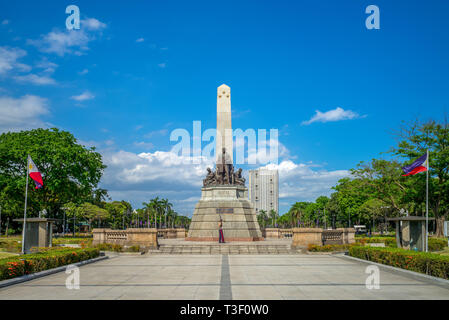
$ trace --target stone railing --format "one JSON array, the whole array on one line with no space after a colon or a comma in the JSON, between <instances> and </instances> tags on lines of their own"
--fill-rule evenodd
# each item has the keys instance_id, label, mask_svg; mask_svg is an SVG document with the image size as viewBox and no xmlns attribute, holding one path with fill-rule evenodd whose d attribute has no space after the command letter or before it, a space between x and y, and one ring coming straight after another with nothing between
<instances>
[{"instance_id":1,"label":"stone railing","mask_svg":"<svg viewBox=\"0 0 449 320\"><path fill-rule=\"evenodd\" d=\"M335 230L323 230L322 235L322 239L323 245L334 244L343 244L343 230L339 229Z\"/></svg>"},{"instance_id":2,"label":"stone railing","mask_svg":"<svg viewBox=\"0 0 449 320\"><path fill-rule=\"evenodd\" d=\"M165 229L158 229L158 238L169 239L174 239L178 238L178 239L187 237L186 236L186 230L183 228L169 228Z\"/></svg>"},{"instance_id":3,"label":"stone railing","mask_svg":"<svg viewBox=\"0 0 449 320\"><path fill-rule=\"evenodd\" d=\"M332 230L324 230L320 228L293 228L293 234L292 247L306 247L310 244L316 245L331 244L348 244L355 243L355 229L351 228L343 228Z\"/></svg>"},{"instance_id":4,"label":"stone railing","mask_svg":"<svg viewBox=\"0 0 449 320\"><path fill-rule=\"evenodd\" d=\"M287 238L291 238L293 233L291 229L270 228L266 228L261 230L262 232L262 236L265 238L272 238L276 239Z\"/></svg>"},{"instance_id":5,"label":"stone railing","mask_svg":"<svg viewBox=\"0 0 449 320\"><path fill-rule=\"evenodd\" d=\"M147 228L131 228L124 230L115 230L102 228L93 229L93 245L105 243L118 244L126 246L138 245L145 249L152 248L158 248L157 233L157 229Z\"/></svg>"},{"instance_id":6,"label":"stone railing","mask_svg":"<svg viewBox=\"0 0 449 320\"><path fill-rule=\"evenodd\" d=\"M279 230L280 236L280 238L292 238L293 236L293 229L281 229Z\"/></svg>"}]
</instances>

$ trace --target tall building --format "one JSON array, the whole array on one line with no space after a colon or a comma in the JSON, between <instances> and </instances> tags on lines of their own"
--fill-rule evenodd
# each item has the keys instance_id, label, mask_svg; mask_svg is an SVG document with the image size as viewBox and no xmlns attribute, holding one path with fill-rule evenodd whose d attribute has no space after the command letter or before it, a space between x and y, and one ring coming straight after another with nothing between
<instances>
[{"instance_id":1,"label":"tall building","mask_svg":"<svg viewBox=\"0 0 449 320\"><path fill-rule=\"evenodd\" d=\"M252 203L254 207L257 215L261 210L265 210L269 214L270 210L275 210L279 215L279 179L278 170L272 170L260 168L258 169L249 171L249 199Z\"/></svg>"}]
</instances>

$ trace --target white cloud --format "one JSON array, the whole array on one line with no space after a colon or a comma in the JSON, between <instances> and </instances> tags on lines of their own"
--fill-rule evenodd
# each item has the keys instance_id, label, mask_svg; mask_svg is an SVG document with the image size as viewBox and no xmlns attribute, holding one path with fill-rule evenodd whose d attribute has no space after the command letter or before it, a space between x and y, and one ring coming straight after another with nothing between
<instances>
[{"instance_id":1,"label":"white cloud","mask_svg":"<svg viewBox=\"0 0 449 320\"><path fill-rule=\"evenodd\" d=\"M107 25L94 18L88 18L86 19L81 21L81 29L85 27L86 28L89 30L94 31L102 30L106 28Z\"/></svg>"},{"instance_id":2,"label":"white cloud","mask_svg":"<svg viewBox=\"0 0 449 320\"><path fill-rule=\"evenodd\" d=\"M143 38L138 38L136 41L138 43L143 42L146 40Z\"/></svg>"},{"instance_id":3,"label":"white cloud","mask_svg":"<svg viewBox=\"0 0 449 320\"><path fill-rule=\"evenodd\" d=\"M53 78L43 75L45 76L41 76L34 74L27 74L29 75L21 76L15 76L13 77L16 81L25 83L29 83L37 85L51 85L56 84L56 82Z\"/></svg>"},{"instance_id":4,"label":"white cloud","mask_svg":"<svg viewBox=\"0 0 449 320\"><path fill-rule=\"evenodd\" d=\"M146 201L155 196L168 197L175 207L178 212L191 215L195 204L193 199L199 200L201 191L202 181L205 177L207 167L213 167L213 162L205 158L201 158L198 164L194 164L190 157L184 157L169 151L159 151L138 154L124 151L118 151L116 152L104 152L103 158L107 168L102 179L102 186L111 192L109 193L118 199L128 199L140 205L141 202ZM190 198L191 206L180 203Z\"/></svg>"},{"instance_id":5,"label":"white cloud","mask_svg":"<svg viewBox=\"0 0 449 320\"><path fill-rule=\"evenodd\" d=\"M0 131L4 132L9 131L15 131L36 128L46 126L44 122L40 117L49 113L48 104L46 99L32 95L26 95L20 98L4 97L0 97Z\"/></svg>"},{"instance_id":6,"label":"white cloud","mask_svg":"<svg viewBox=\"0 0 449 320\"><path fill-rule=\"evenodd\" d=\"M270 164L264 167L268 169L277 169L279 173L280 199L289 200L291 204L297 201L313 201L318 197L322 195L329 196L332 192L332 187L336 185L339 180L350 175L349 170L340 170L328 171L323 169L319 170L314 170L315 165L311 164L297 164L290 160L285 160L278 164Z\"/></svg>"},{"instance_id":7,"label":"white cloud","mask_svg":"<svg viewBox=\"0 0 449 320\"><path fill-rule=\"evenodd\" d=\"M360 117L361 116L357 113L350 110L345 110L339 107L335 109L323 113L318 110L317 109L315 114L310 120L302 122L303 125L308 125L315 122L331 122L345 120L355 119Z\"/></svg>"},{"instance_id":8,"label":"white cloud","mask_svg":"<svg viewBox=\"0 0 449 320\"><path fill-rule=\"evenodd\" d=\"M36 65L37 68L44 69L45 72L54 72L58 65L50 61L46 58L44 57L43 59L39 61Z\"/></svg>"},{"instance_id":9,"label":"white cloud","mask_svg":"<svg viewBox=\"0 0 449 320\"><path fill-rule=\"evenodd\" d=\"M160 130L152 131L144 135L145 138L151 138L155 136L164 136L168 134L168 130L166 129L162 129ZM139 128L140 129L135 129L137 130L141 129Z\"/></svg>"},{"instance_id":10,"label":"white cloud","mask_svg":"<svg viewBox=\"0 0 449 320\"><path fill-rule=\"evenodd\" d=\"M81 29L77 30L65 30L61 31L56 29L44 35L43 34L39 40L28 40L28 43L37 47L40 51L48 53L54 53L60 56L67 54L84 55L89 49L88 44L95 39L95 34L107 27L105 24L94 18L90 18L81 21Z\"/></svg>"},{"instance_id":11,"label":"white cloud","mask_svg":"<svg viewBox=\"0 0 449 320\"><path fill-rule=\"evenodd\" d=\"M88 91L86 91L81 94L77 96L72 96L71 98L72 100L81 101L85 101L94 99L96 97L93 94Z\"/></svg>"},{"instance_id":12,"label":"white cloud","mask_svg":"<svg viewBox=\"0 0 449 320\"><path fill-rule=\"evenodd\" d=\"M166 63L161 63L157 65L161 68L165 68L166 67Z\"/></svg>"},{"instance_id":13,"label":"white cloud","mask_svg":"<svg viewBox=\"0 0 449 320\"><path fill-rule=\"evenodd\" d=\"M80 75L84 75L88 73L90 71L88 69L84 69L81 71L77 73Z\"/></svg>"},{"instance_id":14,"label":"white cloud","mask_svg":"<svg viewBox=\"0 0 449 320\"><path fill-rule=\"evenodd\" d=\"M27 65L18 62L19 59L26 56L27 52L19 48L12 48L5 46L0 47L0 75L4 75L9 72L17 70L23 72L27 72L31 70L31 67Z\"/></svg>"},{"instance_id":15,"label":"white cloud","mask_svg":"<svg viewBox=\"0 0 449 320\"><path fill-rule=\"evenodd\" d=\"M142 142L136 142L133 144L137 147L146 148L146 149L150 149L154 148L154 145L152 143L148 142L140 141Z\"/></svg>"}]
</instances>

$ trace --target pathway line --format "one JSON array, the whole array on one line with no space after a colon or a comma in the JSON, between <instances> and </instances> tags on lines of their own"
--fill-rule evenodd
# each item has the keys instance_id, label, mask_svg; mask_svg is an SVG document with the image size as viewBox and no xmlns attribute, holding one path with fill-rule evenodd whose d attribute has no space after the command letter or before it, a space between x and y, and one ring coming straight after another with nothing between
<instances>
[{"instance_id":1,"label":"pathway line","mask_svg":"<svg viewBox=\"0 0 449 320\"><path fill-rule=\"evenodd\" d=\"M222 255L221 274L220 289L219 296L219 300L232 300L232 291L230 275L229 260L229 259L228 255Z\"/></svg>"}]
</instances>

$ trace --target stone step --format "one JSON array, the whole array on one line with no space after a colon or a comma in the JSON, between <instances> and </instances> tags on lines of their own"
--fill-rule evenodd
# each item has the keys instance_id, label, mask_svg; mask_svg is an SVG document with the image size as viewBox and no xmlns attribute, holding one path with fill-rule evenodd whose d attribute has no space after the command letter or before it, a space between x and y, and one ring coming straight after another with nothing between
<instances>
[{"instance_id":1,"label":"stone step","mask_svg":"<svg viewBox=\"0 0 449 320\"><path fill-rule=\"evenodd\" d=\"M195 245L172 245L162 244L156 252L151 252L151 254L202 254L206 255L221 254L228 254L232 255L245 254L295 254L300 252L290 249L290 245L241 245L224 244L222 245L213 244Z\"/></svg>"}]
</instances>

